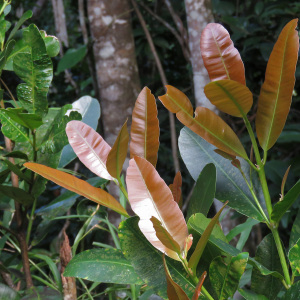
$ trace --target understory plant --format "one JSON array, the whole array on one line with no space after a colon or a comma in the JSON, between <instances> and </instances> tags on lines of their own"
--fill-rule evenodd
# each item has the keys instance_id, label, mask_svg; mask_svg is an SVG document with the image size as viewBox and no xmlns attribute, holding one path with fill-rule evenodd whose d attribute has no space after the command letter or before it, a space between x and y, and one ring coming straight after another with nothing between
<instances>
[{"instance_id":1,"label":"understory plant","mask_svg":"<svg viewBox=\"0 0 300 300\"><path fill-rule=\"evenodd\" d=\"M185 216L182 211L181 174L177 173L169 187L156 171L159 142L159 124L155 97L147 87L140 92L133 111L129 136L126 120L111 148L95 130L96 124L87 124L93 119L97 123L99 117L92 99L84 98L62 108L48 108L47 94L52 78L53 66L50 58L58 54L59 46L56 38L48 36L33 24L20 30L20 25L32 15L27 11L6 39L5 34L9 27L5 20L9 5L5 0L0 11L1 48L0 66L15 73L23 82L17 88L17 101L8 89L9 101L1 100L0 116L6 144L1 157L2 166L0 191L3 195L1 230L1 249L6 245L11 246L12 255L1 255L0 271L7 287L6 294L12 299L23 296L18 287L25 280L27 289L46 299L76 298L75 277L83 290L77 299L93 299L108 294L110 299L149 299L154 293L165 299L231 299L238 292L246 299L296 299L300 292L300 212L295 219L287 252L280 239L278 228L281 219L297 199L300 192L300 180L286 193L285 188L288 170L282 180L281 193L277 202L272 204L265 173L268 151L274 145L284 126L289 111L295 80L294 75L299 51L299 38L296 30L297 20L290 21L283 29L270 56L258 103L255 123L257 139L247 116L253 104L253 96L245 84L244 65L225 28L218 24L209 24L202 33L201 48L204 63L211 80L204 90L207 97L221 112L243 119L253 147L246 151L236 134L219 116L207 108L199 107L194 111L191 102L182 92L168 85L166 94L158 98L168 110L174 113L183 125L178 142L181 156L196 184ZM80 218L86 220L75 238L71 249L66 237L60 255L61 273L58 267L58 259L36 247L60 217ZM259 245L254 258L242 251L253 226L263 222L270 232ZM219 224L220 215L226 205L247 217L246 222L236 227L225 236ZM97 248L84 251L82 241L93 229L110 233L116 247L99 243ZM86 167L98 177L85 181L61 169L75 158L70 146ZM52 203L40 203L47 179L69 190ZM84 199L79 210L85 214L67 215L79 195L98 203L96 208L90 215L81 207L87 205ZM215 198L225 203L212 219L206 217ZM119 214L122 221L117 229L109 221L110 209ZM119 201L104 188L109 181L120 190ZM42 233L32 236L33 223L41 216ZM98 294L94 292L101 283L107 284L105 291ZM129 145L130 156L129 166L123 175ZM240 234L239 240L235 248L228 242ZM82 106L90 106L88 117ZM136 215L129 217L129 206Z\"/></svg>"}]
</instances>

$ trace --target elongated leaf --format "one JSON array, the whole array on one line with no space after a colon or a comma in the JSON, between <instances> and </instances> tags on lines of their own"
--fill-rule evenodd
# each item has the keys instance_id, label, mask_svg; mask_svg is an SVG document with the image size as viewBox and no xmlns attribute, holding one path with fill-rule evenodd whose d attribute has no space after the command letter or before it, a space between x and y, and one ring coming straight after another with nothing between
<instances>
[{"instance_id":1,"label":"elongated leaf","mask_svg":"<svg viewBox=\"0 0 300 300\"><path fill-rule=\"evenodd\" d=\"M119 178L120 176L121 171L127 155L127 150L128 146L129 136L127 128L127 119L126 121L122 127L113 146L108 155L106 164L107 170L110 174L111 176L115 178Z\"/></svg>"},{"instance_id":2,"label":"elongated leaf","mask_svg":"<svg viewBox=\"0 0 300 300\"><path fill-rule=\"evenodd\" d=\"M85 251L80 253L73 258L69 263L66 268L64 272L64 276L69 277L83 278L83 279L95 282L99 282L123 284L143 284L143 282L136 273L130 262L126 260L120 249L111 249L107 248L105 249L94 249Z\"/></svg>"},{"instance_id":3,"label":"elongated leaf","mask_svg":"<svg viewBox=\"0 0 300 300\"><path fill-rule=\"evenodd\" d=\"M199 279L199 281L195 290L192 300L198 300L200 296L201 292L202 286L207 275L207 273L205 270Z\"/></svg>"},{"instance_id":4,"label":"elongated leaf","mask_svg":"<svg viewBox=\"0 0 300 300\"><path fill-rule=\"evenodd\" d=\"M160 296L165 299L167 299L167 286L165 273L162 267L162 254L150 244L140 230L138 225L139 219L138 217L133 217L121 222L119 229L119 235L121 247L125 257L130 261L136 272L143 280L149 289L153 289ZM169 270L174 281L181 286L190 299L192 297L195 286L190 277L188 277L181 263L167 257L166 258L168 264Z\"/></svg>"},{"instance_id":5,"label":"elongated leaf","mask_svg":"<svg viewBox=\"0 0 300 300\"><path fill-rule=\"evenodd\" d=\"M156 233L157 238L161 241L163 245L177 253L180 254L181 249L180 248L179 244L175 241L168 231L163 227L161 222L156 218L153 215L150 220L152 223Z\"/></svg>"},{"instance_id":6,"label":"elongated leaf","mask_svg":"<svg viewBox=\"0 0 300 300\"><path fill-rule=\"evenodd\" d=\"M140 217L139 226L142 232L153 246L174 259L179 260L177 253L165 247L159 240L155 234L155 230L150 219L152 216L156 217L179 245L182 253L184 249L185 240L188 236L187 226L182 213L178 205L174 200L171 191L157 172L151 163L142 158L136 156L135 158L130 160L126 178L129 200L133 211Z\"/></svg>"},{"instance_id":7,"label":"elongated leaf","mask_svg":"<svg viewBox=\"0 0 300 300\"><path fill-rule=\"evenodd\" d=\"M240 289L238 290L241 295L247 300L268 300L268 298L267 298L263 295L259 295L253 292L254 291Z\"/></svg>"},{"instance_id":8,"label":"elongated leaf","mask_svg":"<svg viewBox=\"0 0 300 300\"><path fill-rule=\"evenodd\" d=\"M205 248L208 242L210 235L211 235L215 225L216 225L219 220L220 215L227 204L227 201L215 216L214 216L205 230L197 244L197 245L189 261L188 266L193 269L194 273L195 272L200 259Z\"/></svg>"},{"instance_id":9,"label":"elongated leaf","mask_svg":"<svg viewBox=\"0 0 300 300\"><path fill-rule=\"evenodd\" d=\"M202 57L210 78L212 81L224 79L230 79L245 84L245 73L244 66L238 51L234 46L228 32L221 24L211 23L206 26L201 35L200 45Z\"/></svg>"},{"instance_id":10,"label":"elongated leaf","mask_svg":"<svg viewBox=\"0 0 300 300\"><path fill-rule=\"evenodd\" d=\"M284 197L285 184L289 173L290 169L291 166L289 166L286 171L283 177L281 185L281 199L285 198Z\"/></svg>"},{"instance_id":11,"label":"elongated leaf","mask_svg":"<svg viewBox=\"0 0 300 300\"><path fill-rule=\"evenodd\" d=\"M210 279L219 300L223 300L232 298L238 287L240 279L244 272L246 267L249 255L248 253L241 253L236 256L224 258L220 257L220 256L214 259L210 266L209 273Z\"/></svg>"},{"instance_id":12,"label":"elongated leaf","mask_svg":"<svg viewBox=\"0 0 300 300\"><path fill-rule=\"evenodd\" d=\"M179 138L179 150L185 164L194 180L197 180L200 173L207 163L213 163L216 167L217 172L216 197L219 200L224 202L229 199L229 206L243 214L251 217L263 222L264 220L256 205L248 188L238 169L232 166L231 162L214 152L215 147L210 144L187 128L182 128ZM262 191L256 174L252 174L252 180L254 189L262 207L265 208ZM250 166L243 160L241 160L241 167L249 182Z\"/></svg>"},{"instance_id":13,"label":"elongated leaf","mask_svg":"<svg viewBox=\"0 0 300 300\"><path fill-rule=\"evenodd\" d=\"M255 260L262 264L270 270L275 271L282 273L282 268L280 263L280 259L278 254L275 242L272 234L268 234L262 241L258 247L256 253ZM252 274L251 285L251 289L258 294L264 295L269 299L274 299L280 290L282 286L280 280L272 276L268 276L266 277L261 274L257 269L253 269Z\"/></svg>"},{"instance_id":14,"label":"elongated leaf","mask_svg":"<svg viewBox=\"0 0 300 300\"><path fill-rule=\"evenodd\" d=\"M5 159L1 159L1 161L7 165L8 169L9 169L13 172L20 178L24 180L28 183L31 183L31 179L29 175L28 177L28 174L24 174L20 169L19 166L18 166L14 164L10 161Z\"/></svg>"},{"instance_id":15,"label":"elongated leaf","mask_svg":"<svg viewBox=\"0 0 300 300\"><path fill-rule=\"evenodd\" d=\"M77 100L72 103L72 108L67 112L68 116L72 111L76 111L82 115L82 121L89 126L96 130L100 116L100 105L98 100L89 96L83 96ZM68 143L63 149L60 159L58 167L64 167L73 160L77 157L71 146Z\"/></svg>"},{"instance_id":16,"label":"elongated leaf","mask_svg":"<svg viewBox=\"0 0 300 300\"><path fill-rule=\"evenodd\" d=\"M89 126L82 122L78 121L72 121L67 124L66 131L70 144L77 155L81 162L95 174L103 178L108 180L112 180L111 176L108 172L106 168L106 164L107 158L111 148L97 132Z\"/></svg>"},{"instance_id":17,"label":"elongated leaf","mask_svg":"<svg viewBox=\"0 0 300 300\"><path fill-rule=\"evenodd\" d=\"M299 41L298 32L294 29L296 28L298 19L294 19L287 24L283 29L273 49L268 62L264 83L261 90L258 102L258 108L256 118L256 129L259 142L262 148L266 151L274 145L280 134L285 124L288 113L290 108L292 95L295 81L295 70L298 57Z\"/></svg>"},{"instance_id":18,"label":"elongated leaf","mask_svg":"<svg viewBox=\"0 0 300 300\"><path fill-rule=\"evenodd\" d=\"M163 260L166 277L167 283L167 292L169 299L180 300L189 300L189 299L184 291L178 284L174 282L172 278L166 263L165 257L163 254Z\"/></svg>"},{"instance_id":19,"label":"elongated leaf","mask_svg":"<svg viewBox=\"0 0 300 300\"><path fill-rule=\"evenodd\" d=\"M31 10L29 10L25 12L18 21L15 25L15 26L12 31L11 31L9 36L7 40L9 41L10 39L14 37L15 34L18 30L23 24L25 21L32 17L32 13L33 14Z\"/></svg>"},{"instance_id":20,"label":"elongated leaf","mask_svg":"<svg viewBox=\"0 0 300 300\"><path fill-rule=\"evenodd\" d=\"M35 163L25 163L24 166L33 171L46 178L67 189L85 197L99 204L107 207L125 216L128 216L127 212L124 209L116 199L112 196L100 188L96 188L84 181L73 176L69 174L46 166Z\"/></svg>"},{"instance_id":21,"label":"elongated leaf","mask_svg":"<svg viewBox=\"0 0 300 300\"><path fill-rule=\"evenodd\" d=\"M20 53L15 56L13 66L15 73L26 83L18 84L17 91L18 98L24 108L30 113L38 114L39 116L43 116L47 113L48 107L47 94L53 75L53 68L51 60L47 53L45 44L37 27L33 24L29 26L29 31L24 31L24 37L27 43L31 48L31 53Z\"/></svg>"},{"instance_id":22,"label":"elongated leaf","mask_svg":"<svg viewBox=\"0 0 300 300\"><path fill-rule=\"evenodd\" d=\"M0 185L0 193L2 193L10 198L14 199L16 201L25 206L28 206L32 204L34 200L34 197L30 194L23 190L23 189L11 186L4 185Z\"/></svg>"},{"instance_id":23,"label":"elongated leaf","mask_svg":"<svg viewBox=\"0 0 300 300\"><path fill-rule=\"evenodd\" d=\"M293 225L291 232L289 243L289 249L291 249L296 243L300 238L300 209L299 209L295 219Z\"/></svg>"},{"instance_id":24,"label":"elongated leaf","mask_svg":"<svg viewBox=\"0 0 300 300\"><path fill-rule=\"evenodd\" d=\"M216 169L214 165L210 163L204 167L200 174L198 178L192 195L190 201L188 208L187 215L186 219L188 220L192 214L198 213L202 213L206 216L213 202L215 196L216 186Z\"/></svg>"},{"instance_id":25,"label":"elongated leaf","mask_svg":"<svg viewBox=\"0 0 300 300\"><path fill-rule=\"evenodd\" d=\"M291 248L288 255L290 263L292 270L293 275L296 276L300 276L300 238L295 245Z\"/></svg>"},{"instance_id":26,"label":"elongated leaf","mask_svg":"<svg viewBox=\"0 0 300 300\"><path fill-rule=\"evenodd\" d=\"M195 118L193 118L192 112L193 110L188 98L181 92L172 86L167 86L167 91L165 95L159 97L159 98L165 107L172 112L175 113L180 122L191 129L194 132L218 148L232 155L236 155L247 159L247 155L239 139L230 127L217 115L209 109L202 107L197 107L195 114Z\"/></svg>"},{"instance_id":27,"label":"elongated leaf","mask_svg":"<svg viewBox=\"0 0 300 300\"><path fill-rule=\"evenodd\" d=\"M130 149L130 157L139 156L144 158L147 160L155 167L157 162L157 154L159 146L159 122L157 116L157 109L155 99L150 90L145 86L138 97L133 110L132 117Z\"/></svg>"},{"instance_id":28,"label":"elongated leaf","mask_svg":"<svg viewBox=\"0 0 300 300\"><path fill-rule=\"evenodd\" d=\"M279 222L282 217L286 212L292 205L297 199L300 193L300 179L288 192L281 201L277 202L273 208L273 209L271 217L273 221L278 222Z\"/></svg>"},{"instance_id":29,"label":"elongated leaf","mask_svg":"<svg viewBox=\"0 0 300 300\"><path fill-rule=\"evenodd\" d=\"M250 91L245 85L233 80L217 80L219 81L214 81L208 84L204 87L204 92L206 96L210 101L214 105L220 110L230 115L237 117L245 117L251 108L253 103L253 97Z\"/></svg>"},{"instance_id":30,"label":"elongated leaf","mask_svg":"<svg viewBox=\"0 0 300 300\"><path fill-rule=\"evenodd\" d=\"M181 191L182 183L182 177L180 171L178 171L174 179L173 184L169 184L171 185L169 187L172 193L174 200L179 206L181 209L182 205L182 195Z\"/></svg>"}]
</instances>

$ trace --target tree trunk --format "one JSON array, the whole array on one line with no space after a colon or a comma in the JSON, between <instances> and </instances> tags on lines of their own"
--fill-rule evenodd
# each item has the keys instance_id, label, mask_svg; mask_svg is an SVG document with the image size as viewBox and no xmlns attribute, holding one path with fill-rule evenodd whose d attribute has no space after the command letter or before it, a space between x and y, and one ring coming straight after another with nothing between
<instances>
[{"instance_id":1,"label":"tree trunk","mask_svg":"<svg viewBox=\"0 0 300 300\"><path fill-rule=\"evenodd\" d=\"M94 45L93 47L97 73L97 78L100 94L100 99L103 127L105 139L111 146L114 142L124 121L131 116L135 101L140 91L140 85L134 47L134 43L130 19L130 7L127 0L104 0L100 1L96 0L88 0L88 13Z\"/></svg>"},{"instance_id":2,"label":"tree trunk","mask_svg":"<svg viewBox=\"0 0 300 300\"><path fill-rule=\"evenodd\" d=\"M200 45L200 40L201 34L203 30L208 23L214 22L213 15L211 9L211 0L185 0L189 39L189 48L191 56L191 59L193 74L195 101L196 106L203 106L215 110L215 108L209 101L206 97L203 90L205 85L210 82L208 74L206 70L201 56Z\"/></svg>"}]
</instances>

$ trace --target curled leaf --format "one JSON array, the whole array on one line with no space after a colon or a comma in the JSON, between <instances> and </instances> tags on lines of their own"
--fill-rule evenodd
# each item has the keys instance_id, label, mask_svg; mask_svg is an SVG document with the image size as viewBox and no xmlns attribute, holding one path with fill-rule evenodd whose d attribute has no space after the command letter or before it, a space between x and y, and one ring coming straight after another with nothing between
<instances>
[{"instance_id":1,"label":"curled leaf","mask_svg":"<svg viewBox=\"0 0 300 300\"><path fill-rule=\"evenodd\" d=\"M181 173L179 170L176 174L172 185L171 183L169 187L171 191L175 202L179 205L180 209L182 206L182 192L181 194L182 178Z\"/></svg>"}]
</instances>

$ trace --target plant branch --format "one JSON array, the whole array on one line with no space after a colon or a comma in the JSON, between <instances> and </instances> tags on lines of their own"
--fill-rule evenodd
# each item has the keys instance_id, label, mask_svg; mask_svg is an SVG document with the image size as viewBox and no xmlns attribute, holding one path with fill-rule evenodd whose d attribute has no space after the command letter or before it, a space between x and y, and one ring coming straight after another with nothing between
<instances>
[{"instance_id":1,"label":"plant branch","mask_svg":"<svg viewBox=\"0 0 300 300\"><path fill-rule=\"evenodd\" d=\"M135 0L131 0L131 2L137 15L141 25L144 31L149 45L152 53L161 78L161 80L164 86L167 85L167 79L157 52L151 36L144 19L139 9ZM169 117L171 136L172 153L175 172L176 173L180 170L180 166L178 157L177 148L177 138L176 131L174 113L173 115L170 111L169 113Z\"/></svg>"}]
</instances>

